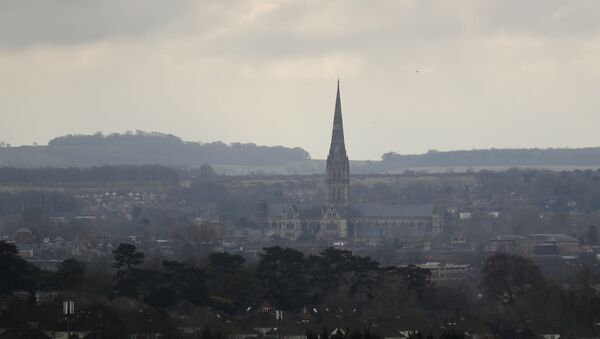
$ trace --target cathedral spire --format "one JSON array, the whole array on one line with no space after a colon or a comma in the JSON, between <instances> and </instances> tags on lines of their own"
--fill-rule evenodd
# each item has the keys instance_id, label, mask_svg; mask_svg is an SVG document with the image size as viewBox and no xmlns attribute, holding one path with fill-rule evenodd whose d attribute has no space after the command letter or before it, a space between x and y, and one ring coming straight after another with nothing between
<instances>
[{"instance_id":1,"label":"cathedral spire","mask_svg":"<svg viewBox=\"0 0 600 339\"><path fill-rule=\"evenodd\" d=\"M337 87L337 92L335 105L333 126L331 143L330 150L330 154L333 152L338 151L344 155L346 154L345 145L343 127L342 111L341 107L340 88L339 80L338 78Z\"/></svg>"},{"instance_id":2,"label":"cathedral spire","mask_svg":"<svg viewBox=\"0 0 600 339\"><path fill-rule=\"evenodd\" d=\"M345 147L342 116L339 79L338 81L332 133L331 143L326 165L327 175L327 185L328 189L327 200L328 204L338 206L345 206L348 204L349 180L349 162Z\"/></svg>"}]
</instances>

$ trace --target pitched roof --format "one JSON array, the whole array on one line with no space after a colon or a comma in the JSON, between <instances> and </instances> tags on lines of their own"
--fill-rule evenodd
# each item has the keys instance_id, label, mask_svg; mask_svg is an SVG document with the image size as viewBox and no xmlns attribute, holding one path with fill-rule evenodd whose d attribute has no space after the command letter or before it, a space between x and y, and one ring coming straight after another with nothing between
<instances>
[{"instance_id":1,"label":"pitched roof","mask_svg":"<svg viewBox=\"0 0 600 339\"><path fill-rule=\"evenodd\" d=\"M433 205L429 204L417 205L407 205L385 204L354 204L349 207L350 216L353 217L420 217L422 218L431 217L433 213Z\"/></svg>"},{"instance_id":2,"label":"pitched roof","mask_svg":"<svg viewBox=\"0 0 600 339\"><path fill-rule=\"evenodd\" d=\"M322 212L322 205L318 204L304 203L297 204L279 203L274 204L267 204L266 215L268 217L276 217L283 216L289 207L292 206L296 208L300 213L301 217L320 217Z\"/></svg>"},{"instance_id":3,"label":"pitched roof","mask_svg":"<svg viewBox=\"0 0 600 339\"><path fill-rule=\"evenodd\" d=\"M579 242L579 239L569 236L565 234L531 234L527 236L529 237L528 238L532 239L548 241L555 241L559 242L564 241Z\"/></svg>"},{"instance_id":4,"label":"pitched roof","mask_svg":"<svg viewBox=\"0 0 600 339\"><path fill-rule=\"evenodd\" d=\"M349 206L349 217L385 217L416 218L430 218L433 214L433 205L429 204L415 205L381 204L353 204ZM323 205L312 203L291 204L283 203L277 203L275 204L267 204L266 213L266 217L279 217L284 215L289 207L293 207L299 212L301 217L321 217Z\"/></svg>"},{"instance_id":5,"label":"pitched roof","mask_svg":"<svg viewBox=\"0 0 600 339\"><path fill-rule=\"evenodd\" d=\"M520 235L499 235L490 239L492 241L501 241L518 240L522 240L526 239L526 238Z\"/></svg>"}]
</instances>

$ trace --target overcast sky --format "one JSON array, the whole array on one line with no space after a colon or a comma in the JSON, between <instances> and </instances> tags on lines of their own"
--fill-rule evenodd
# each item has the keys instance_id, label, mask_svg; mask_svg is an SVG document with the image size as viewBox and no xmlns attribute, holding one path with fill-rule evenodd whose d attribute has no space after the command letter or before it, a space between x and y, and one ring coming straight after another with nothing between
<instances>
[{"instance_id":1,"label":"overcast sky","mask_svg":"<svg viewBox=\"0 0 600 339\"><path fill-rule=\"evenodd\" d=\"M16 145L46 142L53 137L70 133L119 132L135 129L171 133L192 141L252 142L267 145L299 146L309 151L314 158L323 158L327 152L333 114L336 79L340 77L347 149L351 159L379 159L383 152L420 153L430 149L445 150L487 148L600 146L600 0L510 0L288 1L89 0L85 1L49 0L4 0L0 2L0 139Z\"/></svg>"}]
</instances>

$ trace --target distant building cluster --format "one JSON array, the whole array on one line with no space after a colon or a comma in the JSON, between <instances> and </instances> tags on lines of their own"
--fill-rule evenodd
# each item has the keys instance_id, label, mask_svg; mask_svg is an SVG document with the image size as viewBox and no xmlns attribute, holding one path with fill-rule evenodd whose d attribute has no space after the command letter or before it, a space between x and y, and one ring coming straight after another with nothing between
<instances>
[{"instance_id":1,"label":"distant building cluster","mask_svg":"<svg viewBox=\"0 0 600 339\"><path fill-rule=\"evenodd\" d=\"M86 211L90 213L99 215L107 213L115 214L124 216L128 219L132 219L131 211L134 206L155 206L166 201L167 195L165 192L137 191L132 190L119 192L111 191L93 193L85 192L81 192L74 195L75 199L82 202L86 207ZM80 219L84 219L85 216L80 216ZM90 218L97 218L93 216L88 216Z\"/></svg>"},{"instance_id":2,"label":"distant building cluster","mask_svg":"<svg viewBox=\"0 0 600 339\"><path fill-rule=\"evenodd\" d=\"M500 252L521 255L560 255L581 253L586 252L585 248L581 246L581 240L564 234L531 234L526 236L516 235L500 235L488 240L487 251L492 252Z\"/></svg>"}]
</instances>

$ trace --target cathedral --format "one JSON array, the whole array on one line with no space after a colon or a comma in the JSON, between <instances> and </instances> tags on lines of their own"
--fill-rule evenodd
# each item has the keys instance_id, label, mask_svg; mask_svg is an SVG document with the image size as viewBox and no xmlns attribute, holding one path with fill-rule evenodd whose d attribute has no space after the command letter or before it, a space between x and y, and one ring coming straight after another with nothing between
<instances>
[{"instance_id":1,"label":"cathedral","mask_svg":"<svg viewBox=\"0 0 600 339\"><path fill-rule=\"evenodd\" d=\"M434 212L433 205L360 204L351 204L349 199L350 191L350 178L349 161L345 145L341 103L339 82L338 80L331 141L326 164L326 180L327 192L325 204L278 204L262 203L259 214L264 226L264 234L266 238L278 237L289 240L309 239L332 240L354 239L358 240L381 239L394 239L405 240L426 239L438 235L441 231L441 220Z\"/></svg>"}]
</instances>

